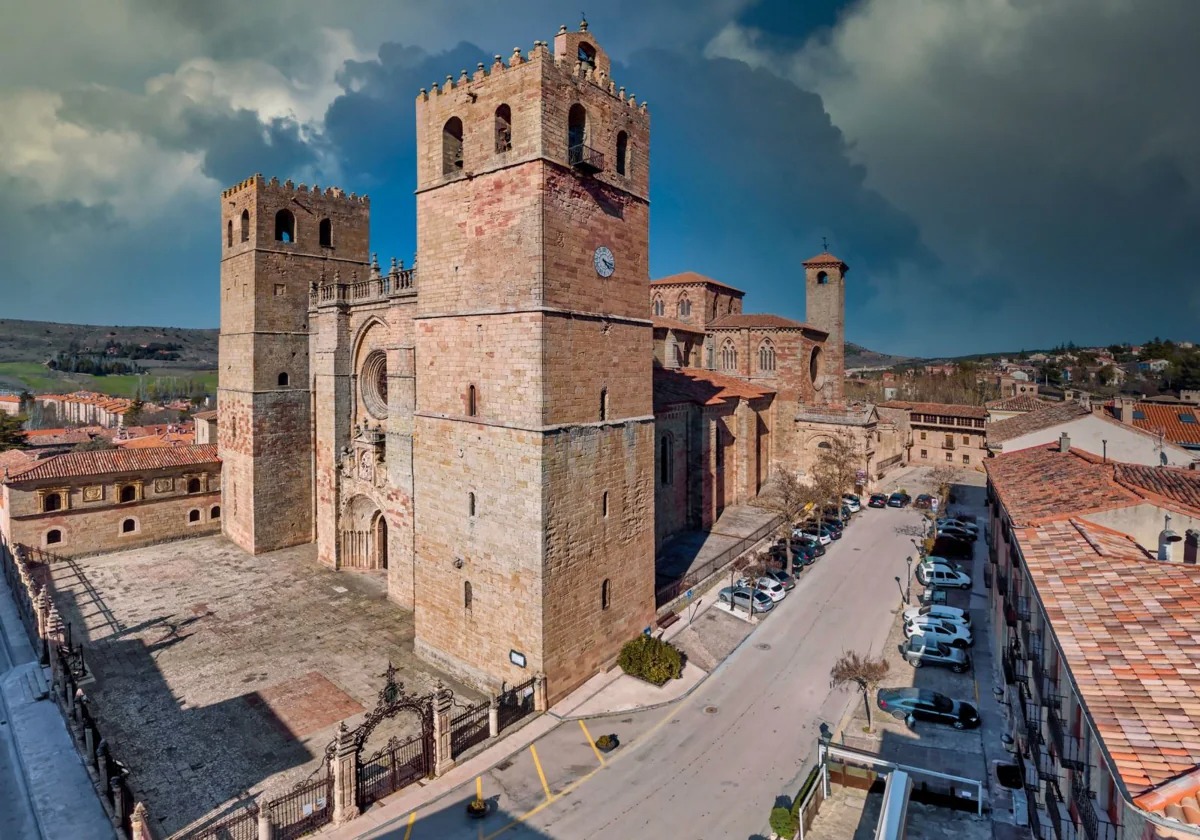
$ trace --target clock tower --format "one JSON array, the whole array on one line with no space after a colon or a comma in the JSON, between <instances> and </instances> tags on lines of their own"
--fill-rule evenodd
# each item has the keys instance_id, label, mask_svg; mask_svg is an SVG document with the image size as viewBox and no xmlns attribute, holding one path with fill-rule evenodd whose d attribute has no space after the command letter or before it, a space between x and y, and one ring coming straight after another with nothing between
<instances>
[{"instance_id":1,"label":"clock tower","mask_svg":"<svg viewBox=\"0 0 1200 840\"><path fill-rule=\"evenodd\" d=\"M621 645L649 626L654 614L654 431L652 407L652 325L647 317L649 113L610 78L610 60L583 23L574 33L562 27L552 45L538 41L527 55L519 50L420 92L417 99L418 313L415 319L417 402L414 420L415 618L418 653L480 685L518 684L541 670L552 703L615 658Z\"/></svg>"}]
</instances>

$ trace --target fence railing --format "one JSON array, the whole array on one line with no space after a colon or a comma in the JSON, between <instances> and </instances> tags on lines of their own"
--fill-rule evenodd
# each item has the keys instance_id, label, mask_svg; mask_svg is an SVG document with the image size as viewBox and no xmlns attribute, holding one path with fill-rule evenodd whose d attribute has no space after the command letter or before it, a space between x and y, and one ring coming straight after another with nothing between
<instances>
[{"instance_id":1,"label":"fence railing","mask_svg":"<svg viewBox=\"0 0 1200 840\"><path fill-rule=\"evenodd\" d=\"M274 829L272 835L275 840L292 840L332 821L332 776L326 771L316 778L302 783L284 795L269 802L267 806Z\"/></svg>"},{"instance_id":2,"label":"fence railing","mask_svg":"<svg viewBox=\"0 0 1200 840\"><path fill-rule=\"evenodd\" d=\"M420 733L403 741L394 739L373 755L361 760L357 770L358 774L357 793L360 807L364 807L400 789L429 775L432 770L430 736L426 733Z\"/></svg>"},{"instance_id":3,"label":"fence railing","mask_svg":"<svg viewBox=\"0 0 1200 840\"><path fill-rule=\"evenodd\" d=\"M451 718L451 753L456 757L464 751L488 739L490 733L489 729L490 701L485 700L478 704L464 708Z\"/></svg>"},{"instance_id":4,"label":"fence railing","mask_svg":"<svg viewBox=\"0 0 1200 840\"><path fill-rule=\"evenodd\" d=\"M775 531L784 519L777 515L768 523L757 529L751 534L739 540L711 559L691 568L681 577L656 589L656 607L661 607L701 582L725 566Z\"/></svg>"},{"instance_id":5,"label":"fence railing","mask_svg":"<svg viewBox=\"0 0 1200 840\"><path fill-rule=\"evenodd\" d=\"M534 688L535 678L531 679L502 693L498 699L498 711L499 731L502 731L527 716L534 712Z\"/></svg>"}]
</instances>

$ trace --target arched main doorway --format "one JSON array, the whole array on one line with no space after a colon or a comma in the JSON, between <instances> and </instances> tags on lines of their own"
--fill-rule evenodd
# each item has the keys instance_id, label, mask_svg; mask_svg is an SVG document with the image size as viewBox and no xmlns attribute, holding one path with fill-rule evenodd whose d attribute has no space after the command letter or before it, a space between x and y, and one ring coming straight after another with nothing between
<instances>
[{"instance_id":1,"label":"arched main doorway","mask_svg":"<svg viewBox=\"0 0 1200 840\"><path fill-rule=\"evenodd\" d=\"M386 519L381 513L376 516L373 529L374 536L375 564L373 568L387 569L388 563L388 528Z\"/></svg>"},{"instance_id":2,"label":"arched main doorway","mask_svg":"<svg viewBox=\"0 0 1200 840\"><path fill-rule=\"evenodd\" d=\"M356 569L378 569L387 567L387 522L378 505L367 496L359 495L351 499L342 515L339 534L339 568Z\"/></svg>"}]
</instances>

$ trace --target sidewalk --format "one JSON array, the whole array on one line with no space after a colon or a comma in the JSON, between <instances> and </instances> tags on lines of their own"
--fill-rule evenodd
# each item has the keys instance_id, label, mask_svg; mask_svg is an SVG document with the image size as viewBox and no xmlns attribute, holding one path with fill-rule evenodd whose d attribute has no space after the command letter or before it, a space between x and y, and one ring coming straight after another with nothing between
<instances>
[{"instance_id":1,"label":"sidewalk","mask_svg":"<svg viewBox=\"0 0 1200 840\"><path fill-rule=\"evenodd\" d=\"M36 661L7 583L0 576L0 627L5 648L14 665L0 679L0 716L7 720L17 755L18 770L33 808L39 834L46 840L69 837L74 840L112 840L115 836L113 828L100 804L92 782L76 750L62 714L54 701L43 694L48 688L46 676Z\"/></svg>"}]
</instances>

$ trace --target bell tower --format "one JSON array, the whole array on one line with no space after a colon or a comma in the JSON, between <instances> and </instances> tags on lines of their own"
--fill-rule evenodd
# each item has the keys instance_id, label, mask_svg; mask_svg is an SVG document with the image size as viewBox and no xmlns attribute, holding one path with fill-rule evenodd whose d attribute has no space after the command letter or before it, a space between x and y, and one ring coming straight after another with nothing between
<instances>
[{"instance_id":1,"label":"bell tower","mask_svg":"<svg viewBox=\"0 0 1200 840\"><path fill-rule=\"evenodd\" d=\"M845 276L848 271L848 265L827 251L804 262L806 291L806 322L828 333L823 346L814 352L809 361L811 378L819 401L830 405L841 405L844 401L844 372Z\"/></svg>"},{"instance_id":2,"label":"bell tower","mask_svg":"<svg viewBox=\"0 0 1200 840\"><path fill-rule=\"evenodd\" d=\"M526 56L519 50L420 92L417 101L419 296L416 320L417 398L414 435L416 592L416 648L420 654L480 685L516 684L543 670L551 700L564 695L617 655L620 645L650 624L654 613L653 426L651 382L652 328L647 315L649 113L609 77L610 60L584 22L574 33L562 27L553 42L538 41Z\"/></svg>"},{"instance_id":3,"label":"bell tower","mask_svg":"<svg viewBox=\"0 0 1200 840\"><path fill-rule=\"evenodd\" d=\"M314 445L308 314L310 288L339 267L346 277L356 270L366 276L370 208L366 197L348 196L335 187L323 190L255 176L223 191L221 201L221 320L219 342L218 444L222 463L222 527L225 534L244 549L255 554L313 541Z\"/></svg>"}]
</instances>

